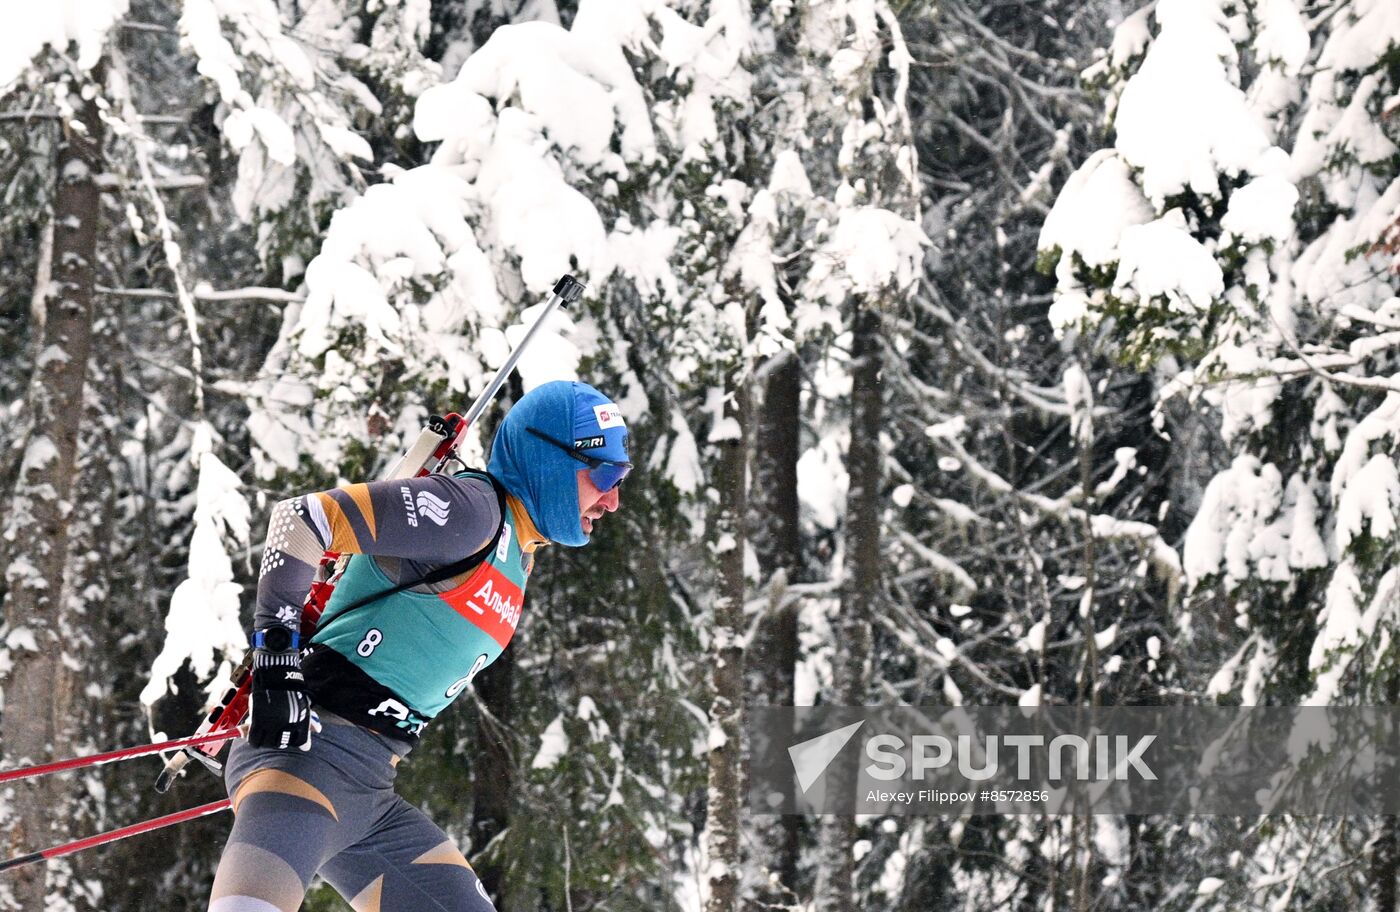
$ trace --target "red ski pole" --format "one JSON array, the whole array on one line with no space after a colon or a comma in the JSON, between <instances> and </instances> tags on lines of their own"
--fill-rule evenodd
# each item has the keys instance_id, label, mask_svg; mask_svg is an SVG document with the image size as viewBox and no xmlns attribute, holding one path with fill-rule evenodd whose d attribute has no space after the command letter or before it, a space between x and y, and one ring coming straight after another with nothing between
<instances>
[{"instance_id":1,"label":"red ski pole","mask_svg":"<svg viewBox=\"0 0 1400 912\"><path fill-rule=\"evenodd\" d=\"M62 771L85 768L176 749L229 740L239 735L238 730L230 730L173 740L134 747L0 772L0 784Z\"/></svg>"},{"instance_id":2,"label":"red ski pole","mask_svg":"<svg viewBox=\"0 0 1400 912\"><path fill-rule=\"evenodd\" d=\"M229 808L231 803L228 798L215 802L149 820L44 850L15 857L0 863L0 872L67 855L201 817L220 812Z\"/></svg>"}]
</instances>

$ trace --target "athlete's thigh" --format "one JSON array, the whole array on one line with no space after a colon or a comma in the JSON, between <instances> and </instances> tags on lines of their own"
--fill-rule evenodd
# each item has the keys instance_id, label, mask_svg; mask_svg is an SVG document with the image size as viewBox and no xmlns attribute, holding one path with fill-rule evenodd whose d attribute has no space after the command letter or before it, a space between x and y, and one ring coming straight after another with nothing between
<instances>
[{"instance_id":1,"label":"athlete's thigh","mask_svg":"<svg viewBox=\"0 0 1400 912\"><path fill-rule=\"evenodd\" d=\"M320 874L359 912L494 912L494 907L473 870L453 841L418 809L397 796L383 817L361 841L338 854L322 867Z\"/></svg>"},{"instance_id":2,"label":"athlete's thigh","mask_svg":"<svg viewBox=\"0 0 1400 912\"><path fill-rule=\"evenodd\" d=\"M314 873L332 856L358 839L365 827L355 812L362 801L353 783L347 783L337 771L316 756L316 752L259 756L260 751L239 743L231 759L230 795L233 803L234 823L217 871L210 899L210 912L296 912Z\"/></svg>"}]
</instances>

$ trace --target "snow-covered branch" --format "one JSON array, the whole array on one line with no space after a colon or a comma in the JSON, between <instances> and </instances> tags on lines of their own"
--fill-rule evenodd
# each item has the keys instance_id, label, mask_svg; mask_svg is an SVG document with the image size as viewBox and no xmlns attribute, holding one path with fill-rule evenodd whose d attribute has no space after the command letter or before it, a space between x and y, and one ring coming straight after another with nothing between
<instances>
[{"instance_id":1,"label":"snow-covered branch","mask_svg":"<svg viewBox=\"0 0 1400 912\"><path fill-rule=\"evenodd\" d=\"M194 300L210 302L232 302L245 301L276 304L298 303L305 300L305 295L276 288L254 287L214 290L202 285L196 285L190 292ZM97 286L98 293L121 297L178 300L177 293L161 289L139 288L116 288Z\"/></svg>"}]
</instances>

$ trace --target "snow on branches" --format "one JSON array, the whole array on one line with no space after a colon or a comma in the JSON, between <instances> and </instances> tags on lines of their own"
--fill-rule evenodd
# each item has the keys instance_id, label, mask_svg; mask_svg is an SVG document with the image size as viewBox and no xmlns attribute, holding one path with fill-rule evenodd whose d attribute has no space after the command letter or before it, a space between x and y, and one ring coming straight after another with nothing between
<instances>
[{"instance_id":1,"label":"snow on branches","mask_svg":"<svg viewBox=\"0 0 1400 912\"><path fill-rule=\"evenodd\" d=\"M912 165L902 108L877 104L873 120L832 93L783 107L773 147L744 148L733 124L755 91L753 54L772 43L755 37L774 23L727 4L712 6L707 19L691 21L688 4L638 0L623 4L584 1L569 30L541 20L503 27L466 59L455 81L430 88L418 100L412 125L420 141L440 143L428 164L391 174L336 214L319 255L307 268L307 304L288 318L251 424L265 454L262 471L294 466L311 439L327 440L328 418L362 408L376 384L351 376L346 364L402 363L409 377L442 378L458 394L503 354L504 300L539 294L563 272L574 270L600 291L612 281L640 298L654 328L668 336L669 377L685 385L719 357L762 357L791 346L794 335L840 325L834 308L846 295L913 286L926 240L917 224L886 205L911 198ZM883 50L874 36L884 6L866 1L808 13L804 40L831 57L836 83L870 70ZM805 136L808 114L839 113L833 162ZM895 146L896 180L860 172L861 158L882 142ZM723 289L727 279L758 299L756 321ZM801 293L773 265L792 258L793 245L803 252L795 272ZM807 164L837 180L814 192ZM635 389L621 395L634 414L647 403ZM570 376L574 361L556 359L556 376ZM906 82L908 58L892 55ZM680 488L694 490L694 478L676 478ZM324 452L345 448L333 435ZM802 301L793 314L783 300Z\"/></svg>"},{"instance_id":2,"label":"snow on branches","mask_svg":"<svg viewBox=\"0 0 1400 912\"><path fill-rule=\"evenodd\" d=\"M1235 452L1233 464L1210 482L1185 539L1185 570L1202 596L1214 587L1247 600L1239 605L1240 625L1265 641L1292 622L1279 615L1278 592L1301 595L1315 614L1305 622L1319 632L1306 666L1315 676L1314 700L1341 699L1350 657L1382 622L1400 623L1392 607L1364 607L1384 588L1379 577L1396 556L1400 487L1394 467L1400 441L1393 417L1399 389L1398 283L1385 248L1400 215L1400 131L1389 111L1398 90L1393 60L1400 51L1400 9L1384 0L1350 0L1329 15L1306 20L1295 1L1160 0L1122 23L1112 52L1087 74L1108 84L1115 145L1092 156L1066 183L1041 234L1041 265L1057 277L1051 320L1061 332L1092 332L1120 358L1163 372L1163 398L1182 395L1215 408L1221 435ZM1286 649L1256 648L1256 661L1274 662ZM1254 666L1252 681L1271 673Z\"/></svg>"},{"instance_id":3,"label":"snow on branches","mask_svg":"<svg viewBox=\"0 0 1400 912\"><path fill-rule=\"evenodd\" d=\"M232 560L225 542L245 547L249 540L250 507L241 492L241 481L213 452L214 430L202 422L194 427L189 459L198 470L193 534L189 549L187 578L178 585L171 597L162 649L152 665L150 680L140 694L142 703L148 708L170 691L170 680L187 661L197 679L207 682L207 694L211 698L228 686L227 679L232 666L226 657L237 655L248 645L240 616L242 586L235 582Z\"/></svg>"},{"instance_id":4,"label":"snow on branches","mask_svg":"<svg viewBox=\"0 0 1400 912\"><path fill-rule=\"evenodd\" d=\"M77 44L76 66L83 71L90 71L101 59L110 30L127 12L129 0L97 0L91 3L80 0L52 0L44 3L9 8L4 30L0 30L0 96L5 95L31 68L32 61L47 47L58 53L66 52L70 44Z\"/></svg>"},{"instance_id":5,"label":"snow on branches","mask_svg":"<svg viewBox=\"0 0 1400 912\"><path fill-rule=\"evenodd\" d=\"M1251 101L1242 85L1235 33L1247 25L1217 0L1163 0L1153 10L1158 29L1133 73L1111 72L1115 146L1090 157L1063 188L1041 234L1042 268L1053 268L1058 282L1051 317L1058 329L1087 328L1113 318L1125 359L1144 365L1167 353L1201 356L1237 320L1247 320L1269 285L1268 249L1292 232L1292 207L1298 196L1288 176L1288 157L1275 145L1269 120ZM1110 61L1137 58L1146 19L1141 13L1125 22Z\"/></svg>"},{"instance_id":6,"label":"snow on branches","mask_svg":"<svg viewBox=\"0 0 1400 912\"><path fill-rule=\"evenodd\" d=\"M437 66L423 58L418 48L426 36L426 12L420 3L390 5L375 18L369 46L358 43L358 6L337 0L315 0L300 6L295 22L286 20L274 0L184 0L179 26L183 46L196 58L198 72L215 86L222 104L220 116L223 137L239 156L238 186L234 196L235 211L246 222L269 218L300 202L313 210L341 205L365 184L358 168L375 157L369 144L354 127L384 110L384 103L352 70L357 67L380 76L385 88L415 96L439 77ZM264 248L271 232L263 227Z\"/></svg>"}]
</instances>

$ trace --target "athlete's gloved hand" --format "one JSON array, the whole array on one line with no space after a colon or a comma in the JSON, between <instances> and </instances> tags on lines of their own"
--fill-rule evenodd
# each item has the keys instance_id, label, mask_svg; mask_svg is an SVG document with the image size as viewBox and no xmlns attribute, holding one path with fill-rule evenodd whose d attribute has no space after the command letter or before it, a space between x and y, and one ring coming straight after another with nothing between
<instances>
[{"instance_id":1,"label":"athlete's gloved hand","mask_svg":"<svg viewBox=\"0 0 1400 912\"><path fill-rule=\"evenodd\" d=\"M295 649L276 652L260 648L254 650L250 704L250 724L247 741L253 746L285 749L293 747L308 751L311 743L311 704L300 665L299 653Z\"/></svg>"}]
</instances>

